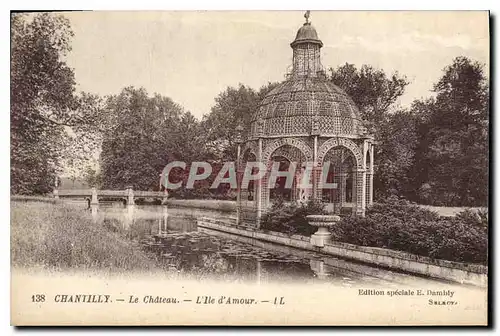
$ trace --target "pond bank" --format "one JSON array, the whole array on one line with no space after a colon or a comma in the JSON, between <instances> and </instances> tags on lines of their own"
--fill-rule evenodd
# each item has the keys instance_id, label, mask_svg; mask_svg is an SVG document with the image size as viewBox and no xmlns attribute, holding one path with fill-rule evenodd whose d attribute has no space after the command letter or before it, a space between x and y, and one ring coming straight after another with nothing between
<instances>
[{"instance_id":1,"label":"pond bank","mask_svg":"<svg viewBox=\"0 0 500 336\"><path fill-rule=\"evenodd\" d=\"M285 234L276 232L266 232L258 230L245 229L234 226L227 222L224 222L211 218L204 217L197 221L199 227L207 228L279 244L354 260L431 277L451 281L483 287L487 286L488 278L487 279L488 269L485 265L467 264L442 260L437 260L408 253L386 249L353 245L345 243L335 242L329 242L322 248L316 247L310 244L309 237L298 235L289 236Z\"/></svg>"}]
</instances>

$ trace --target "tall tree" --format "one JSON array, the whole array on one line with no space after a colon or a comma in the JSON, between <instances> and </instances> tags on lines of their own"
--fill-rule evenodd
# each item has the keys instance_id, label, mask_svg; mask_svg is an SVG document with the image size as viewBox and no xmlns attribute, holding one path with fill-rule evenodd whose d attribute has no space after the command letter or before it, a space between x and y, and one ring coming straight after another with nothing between
<instances>
[{"instance_id":1,"label":"tall tree","mask_svg":"<svg viewBox=\"0 0 500 336\"><path fill-rule=\"evenodd\" d=\"M104 100L97 96L85 93L81 93L76 99L77 105L77 109L82 110L83 119L78 123L70 128L66 128L64 146L60 151L61 165L62 166L60 174L70 178L72 180L85 180L89 169L97 169L98 165L98 154L102 145L103 136L108 115L104 113Z\"/></svg>"},{"instance_id":2,"label":"tall tree","mask_svg":"<svg viewBox=\"0 0 500 336\"><path fill-rule=\"evenodd\" d=\"M362 65L359 70L352 64L347 63L335 69L330 68L331 80L348 94L354 101L360 110L363 119L374 127L373 131L378 131L377 127L384 122L390 108L404 92L405 88L409 83L406 76L401 76L396 72L388 76L382 69L376 69L369 65Z\"/></svg>"},{"instance_id":3,"label":"tall tree","mask_svg":"<svg viewBox=\"0 0 500 336\"><path fill-rule=\"evenodd\" d=\"M68 21L61 16L42 14L34 16L30 22L24 15L13 14L11 18L11 192L24 194L43 193L51 190L59 160L58 152L63 146L62 140L64 131L63 126L73 121L72 115L67 113L73 105L74 77L72 70L61 59L70 49L69 41L72 35Z\"/></svg>"},{"instance_id":4,"label":"tall tree","mask_svg":"<svg viewBox=\"0 0 500 336\"><path fill-rule=\"evenodd\" d=\"M64 58L71 49L70 42L73 34L68 20L60 15L44 13L31 16L16 13L11 16L11 193L29 194L46 193L52 190L57 172L61 170L61 161L64 157L64 150L68 144L70 132L78 137L91 122L93 113L88 105L94 99L89 95L75 95L74 71L66 64Z\"/></svg>"},{"instance_id":5,"label":"tall tree","mask_svg":"<svg viewBox=\"0 0 500 336\"><path fill-rule=\"evenodd\" d=\"M415 163L415 151L418 145L417 126L418 117L410 111L406 110L398 110L388 116L387 121L381 128L380 135L380 139L378 143L379 152L377 171L377 175L374 179L374 187L378 199L391 196L391 195L408 196L412 191L412 181L410 172Z\"/></svg>"},{"instance_id":6,"label":"tall tree","mask_svg":"<svg viewBox=\"0 0 500 336\"><path fill-rule=\"evenodd\" d=\"M422 153L422 160L428 163L428 168L420 177L421 198L429 202L440 203L446 205L483 205L487 204L488 186L488 133L489 91L488 82L484 72L484 65L464 57L457 57L450 66L446 67L440 80L434 85L435 99L428 101L424 108L428 110L427 117L423 123L420 136L425 143Z\"/></svg>"},{"instance_id":7,"label":"tall tree","mask_svg":"<svg viewBox=\"0 0 500 336\"><path fill-rule=\"evenodd\" d=\"M207 131L207 139L211 146L211 152L220 159L230 160L234 160L236 155L236 145L234 142L236 135L236 127L240 125L244 128L243 137L247 135L253 115L256 111L260 102L268 92L272 90L278 83L268 83L260 88L258 91L244 85L240 84L237 88L229 87L215 98L215 105L211 108L211 112L203 119L203 126Z\"/></svg>"},{"instance_id":8,"label":"tall tree","mask_svg":"<svg viewBox=\"0 0 500 336\"><path fill-rule=\"evenodd\" d=\"M192 160L197 152L203 152L202 141L198 136L200 132L197 120L169 98L157 94L150 98L145 90L127 87L117 96L108 97L106 109L108 121L104 135L101 156L101 170L103 187L110 188L122 189L128 186L144 190L159 188L159 177L165 165L171 160Z\"/></svg>"}]
</instances>

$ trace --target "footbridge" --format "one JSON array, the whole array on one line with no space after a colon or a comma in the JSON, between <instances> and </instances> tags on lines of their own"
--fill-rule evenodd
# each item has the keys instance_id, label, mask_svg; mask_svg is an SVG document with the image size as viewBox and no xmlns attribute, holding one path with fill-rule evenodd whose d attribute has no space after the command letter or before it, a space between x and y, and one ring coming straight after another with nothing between
<instances>
[{"instance_id":1,"label":"footbridge","mask_svg":"<svg viewBox=\"0 0 500 336\"><path fill-rule=\"evenodd\" d=\"M139 191L128 188L124 190L99 190L95 188L90 189L60 190L55 189L53 192L54 198L58 199L61 198L68 198L79 199L77 198L89 199L91 204L94 205L99 204L99 200L105 198L111 198L122 199L129 205L133 205L137 199L160 199L163 203L167 198L169 193L158 191Z\"/></svg>"}]
</instances>

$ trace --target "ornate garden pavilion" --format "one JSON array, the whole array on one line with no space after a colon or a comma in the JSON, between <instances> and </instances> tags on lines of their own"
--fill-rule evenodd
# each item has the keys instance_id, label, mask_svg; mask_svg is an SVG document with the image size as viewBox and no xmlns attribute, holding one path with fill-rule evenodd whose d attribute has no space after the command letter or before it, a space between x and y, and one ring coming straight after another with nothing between
<instances>
[{"instance_id":1,"label":"ornate garden pavilion","mask_svg":"<svg viewBox=\"0 0 500 336\"><path fill-rule=\"evenodd\" d=\"M268 168L264 177L246 190L239 190L238 205L238 219L242 225L258 225L260 217L278 197L290 202L313 199L326 203L329 210L336 213L348 210L357 215L364 216L367 205L371 205L373 200L373 178L374 138L366 132L358 109L351 98L341 89L329 81L320 60L320 50L323 45L309 19L309 13L305 13L306 21L298 31L295 39L291 44L293 55L292 69L284 81L267 94L260 104L257 112L253 117L247 139L243 143L238 167L241 174L246 162L255 161L264 163ZM273 162L280 162L280 171L287 170L291 162L297 162L297 171L291 188L284 188L284 177L279 177L273 189L268 188L271 166ZM305 169L311 169L310 188L304 188L299 181ZM330 183L331 189L321 188L324 182Z\"/></svg>"}]
</instances>

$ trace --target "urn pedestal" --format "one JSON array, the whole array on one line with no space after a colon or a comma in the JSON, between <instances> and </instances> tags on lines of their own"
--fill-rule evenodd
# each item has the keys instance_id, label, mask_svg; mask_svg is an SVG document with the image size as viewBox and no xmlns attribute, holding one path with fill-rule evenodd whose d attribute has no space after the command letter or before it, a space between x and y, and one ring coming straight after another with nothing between
<instances>
[{"instance_id":1,"label":"urn pedestal","mask_svg":"<svg viewBox=\"0 0 500 336\"><path fill-rule=\"evenodd\" d=\"M314 246L320 247L324 247L325 243L330 239L331 234L329 228L335 225L339 220L340 222L340 217L336 215L308 215L306 217L310 225L318 228L317 232L316 232L311 236L310 243Z\"/></svg>"}]
</instances>

